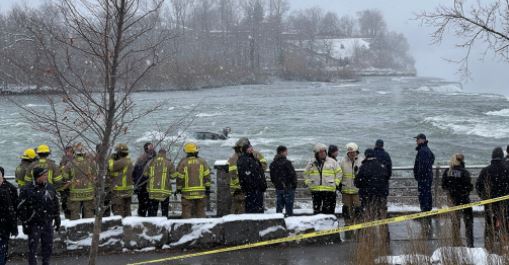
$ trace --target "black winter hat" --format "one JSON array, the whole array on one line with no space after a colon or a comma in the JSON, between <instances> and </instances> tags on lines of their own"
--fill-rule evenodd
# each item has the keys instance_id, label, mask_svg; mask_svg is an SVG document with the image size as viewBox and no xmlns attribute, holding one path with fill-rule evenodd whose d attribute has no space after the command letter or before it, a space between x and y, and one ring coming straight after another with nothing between
<instances>
[{"instance_id":1,"label":"black winter hat","mask_svg":"<svg viewBox=\"0 0 509 265\"><path fill-rule=\"evenodd\" d=\"M364 154L366 158L370 158L375 157L375 153L373 149L369 148L365 150L365 154Z\"/></svg>"},{"instance_id":2,"label":"black winter hat","mask_svg":"<svg viewBox=\"0 0 509 265\"><path fill-rule=\"evenodd\" d=\"M382 148L380 147L384 147L384 141L382 139L378 139L375 144L375 147Z\"/></svg>"},{"instance_id":3,"label":"black winter hat","mask_svg":"<svg viewBox=\"0 0 509 265\"><path fill-rule=\"evenodd\" d=\"M329 155L334 153L335 152L339 150L338 146L334 145L329 145L328 149L328 153Z\"/></svg>"},{"instance_id":4,"label":"black winter hat","mask_svg":"<svg viewBox=\"0 0 509 265\"><path fill-rule=\"evenodd\" d=\"M498 147L494 149L492 153L492 160L503 160L504 156L504 153L502 148L500 147Z\"/></svg>"},{"instance_id":5,"label":"black winter hat","mask_svg":"<svg viewBox=\"0 0 509 265\"><path fill-rule=\"evenodd\" d=\"M48 172L48 170L44 168L38 167L37 167L33 169L33 175L35 179L36 179L42 176L46 173Z\"/></svg>"},{"instance_id":6,"label":"black winter hat","mask_svg":"<svg viewBox=\"0 0 509 265\"><path fill-rule=\"evenodd\" d=\"M0 167L0 172L2 177L6 176L5 175L5 171L3 167Z\"/></svg>"}]
</instances>

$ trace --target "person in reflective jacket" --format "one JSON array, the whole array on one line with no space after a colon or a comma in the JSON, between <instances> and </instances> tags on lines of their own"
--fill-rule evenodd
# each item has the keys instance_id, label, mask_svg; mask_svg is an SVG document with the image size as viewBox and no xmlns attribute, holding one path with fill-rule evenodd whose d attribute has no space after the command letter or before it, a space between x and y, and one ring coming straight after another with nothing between
<instances>
[{"instance_id":1,"label":"person in reflective jacket","mask_svg":"<svg viewBox=\"0 0 509 265\"><path fill-rule=\"evenodd\" d=\"M308 163L304 171L305 185L310 189L312 196L314 214L324 213L325 214L335 214L336 198L336 191L340 187L342 171L337 162L333 159L327 156L327 146L323 144L316 144L313 150L315 158Z\"/></svg>"}]
</instances>

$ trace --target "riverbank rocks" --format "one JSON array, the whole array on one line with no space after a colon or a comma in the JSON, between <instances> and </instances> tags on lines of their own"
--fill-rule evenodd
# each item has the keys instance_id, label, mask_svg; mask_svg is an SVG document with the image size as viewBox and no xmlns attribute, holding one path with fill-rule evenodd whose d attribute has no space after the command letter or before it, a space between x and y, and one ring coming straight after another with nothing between
<instances>
[{"instance_id":1,"label":"riverbank rocks","mask_svg":"<svg viewBox=\"0 0 509 265\"><path fill-rule=\"evenodd\" d=\"M324 215L293 217L284 218L283 214L243 214L239 215L228 215L221 218L194 219L178 220L161 217L132 217L122 218L118 216L103 218L102 229L100 236L100 251L105 252L139 251L149 249L207 249L222 246L232 246L269 240L310 232L320 231L337 228L339 224L337 218L332 215ZM94 219L82 219L73 221L64 220L59 232L55 233L54 248L54 254L67 254L86 253L90 248L94 223ZM27 236L22 233L21 227L19 227L20 235L16 238L11 239L10 246L10 255L19 256L24 255L27 251ZM333 238L327 238L326 242L334 242ZM305 241L304 243L322 242L324 241Z\"/></svg>"},{"instance_id":2,"label":"riverbank rocks","mask_svg":"<svg viewBox=\"0 0 509 265\"><path fill-rule=\"evenodd\" d=\"M122 220L123 230L123 241L126 248L131 250L138 249L142 249L150 247L162 248L168 241L170 225L169 224L169 220L165 217L127 217Z\"/></svg>"},{"instance_id":3,"label":"riverbank rocks","mask_svg":"<svg viewBox=\"0 0 509 265\"><path fill-rule=\"evenodd\" d=\"M289 217L285 219L285 224L290 236L298 235L301 234L321 231L335 229L339 228L339 221L335 215L328 215L321 214L317 215L309 216ZM302 242L296 242L299 243L304 243L308 244L319 243L335 243L341 241L339 233L338 234L309 239L307 239Z\"/></svg>"},{"instance_id":4,"label":"riverbank rocks","mask_svg":"<svg viewBox=\"0 0 509 265\"><path fill-rule=\"evenodd\" d=\"M264 238L273 238L278 233L282 234L283 236L287 234L285 226L284 217L282 214L245 214L241 215L230 215L223 217L224 227L225 225L224 240L225 245L235 245L258 242L264 240Z\"/></svg>"},{"instance_id":5,"label":"riverbank rocks","mask_svg":"<svg viewBox=\"0 0 509 265\"><path fill-rule=\"evenodd\" d=\"M220 245L224 242L224 226L222 218L212 218L208 219L171 220L171 228L168 245L171 248L208 248Z\"/></svg>"}]
</instances>

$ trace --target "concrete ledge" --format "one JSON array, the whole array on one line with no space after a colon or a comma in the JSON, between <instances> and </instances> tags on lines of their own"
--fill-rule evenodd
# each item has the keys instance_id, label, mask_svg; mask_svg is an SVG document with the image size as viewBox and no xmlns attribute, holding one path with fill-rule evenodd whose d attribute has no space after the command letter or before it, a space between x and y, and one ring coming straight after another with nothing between
<instances>
[{"instance_id":1,"label":"concrete ledge","mask_svg":"<svg viewBox=\"0 0 509 265\"><path fill-rule=\"evenodd\" d=\"M241 215L230 215L220 218L177 220L155 217L148 218L136 217L122 218L118 216L103 219L103 230L100 236L100 252L110 252L135 251L150 249L206 249L223 246L231 246L285 237L315 231L337 228L340 224L334 215L322 215L284 218L283 214L245 214ZM54 248L54 253L58 255L85 253L90 249L94 219L84 219L73 221L63 221L60 231L55 233ZM10 254L14 256L23 256L27 251L27 236L23 234L19 226L20 235L10 240ZM326 238L319 241L334 242L334 238ZM295 243L312 243L317 241L307 241Z\"/></svg>"}]
</instances>

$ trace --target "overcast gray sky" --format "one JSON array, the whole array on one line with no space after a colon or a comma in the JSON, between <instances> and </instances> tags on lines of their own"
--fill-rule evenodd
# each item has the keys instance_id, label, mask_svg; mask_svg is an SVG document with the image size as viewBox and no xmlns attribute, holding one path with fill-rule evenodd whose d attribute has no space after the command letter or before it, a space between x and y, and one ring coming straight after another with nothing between
<instances>
[{"instance_id":1,"label":"overcast gray sky","mask_svg":"<svg viewBox=\"0 0 509 265\"><path fill-rule=\"evenodd\" d=\"M509 63L499 61L492 54L488 54L482 61L481 54L484 50L480 47L474 50L471 64L472 80L461 80L457 73L459 65L447 62L443 59L457 59L464 55L464 51L454 47L455 39L451 37L439 46L433 46L429 37L431 29L420 27L418 21L413 20L416 12L424 10L431 10L440 4L452 3L452 0L345 0L289 0L292 10L317 6L327 11L334 11L341 15L348 14L354 16L360 10L375 8L381 10L385 16L390 29L405 34L411 46L411 52L416 60L416 67L420 76L428 76L439 77L454 81L461 81L467 91L481 91L489 93L499 93L509 96ZM10 9L14 3L21 3L38 4L44 0L0 0L0 10Z\"/></svg>"}]
</instances>

